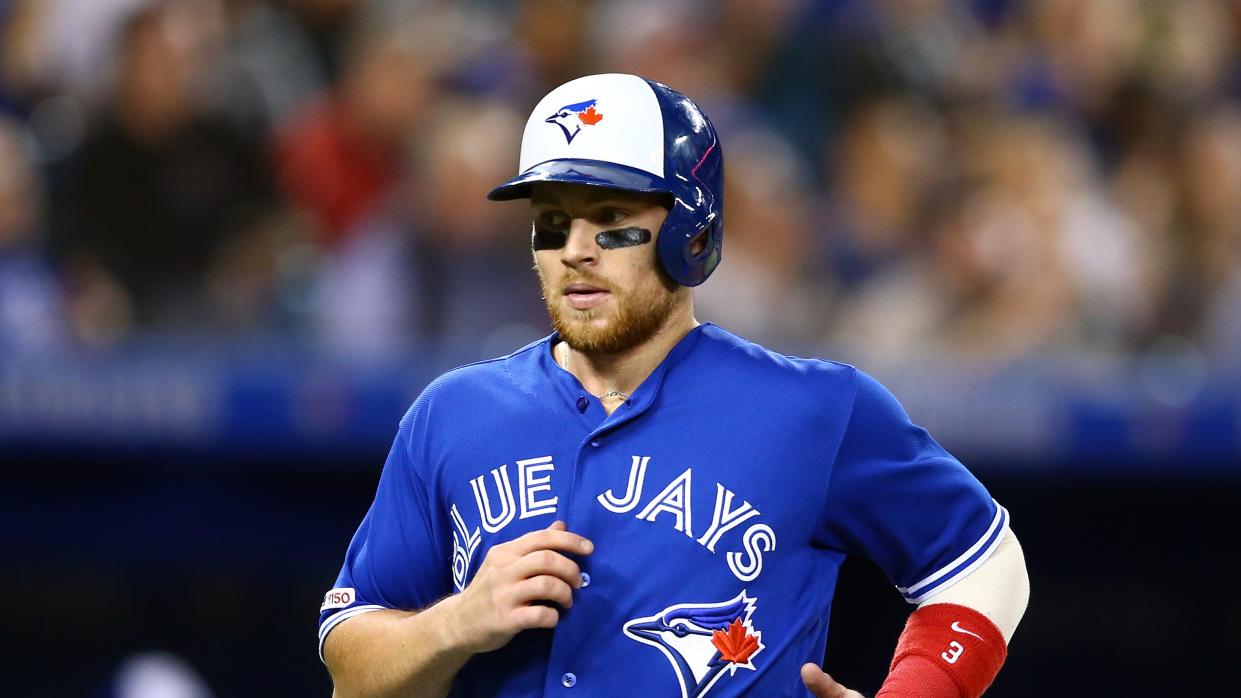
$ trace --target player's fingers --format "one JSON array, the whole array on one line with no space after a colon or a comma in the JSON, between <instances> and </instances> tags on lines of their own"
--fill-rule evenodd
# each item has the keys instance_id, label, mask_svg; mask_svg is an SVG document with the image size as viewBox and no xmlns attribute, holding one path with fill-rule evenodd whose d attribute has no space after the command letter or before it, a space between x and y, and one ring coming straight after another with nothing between
<instances>
[{"instance_id":1,"label":"player's fingers","mask_svg":"<svg viewBox=\"0 0 1241 698\"><path fill-rule=\"evenodd\" d=\"M532 602L549 601L557 604L562 608L567 609L571 607L573 602L571 587L562 579L548 575L541 575L520 581L515 585L513 593L513 601L518 605L525 605Z\"/></svg>"},{"instance_id":2,"label":"player's fingers","mask_svg":"<svg viewBox=\"0 0 1241 698\"><path fill-rule=\"evenodd\" d=\"M581 583L581 570L578 564L564 555L552 550L545 549L532 552L524 556L506 569L506 573L512 575L511 579L518 580L545 574L554 576L563 580L573 588L578 588Z\"/></svg>"},{"instance_id":3,"label":"player's fingers","mask_svg":"<svg viewBox=\"0 0 1241 698\"><path fill-rule=\"evenodd\" d=\"M539 628L554 628L559 620L559 613L556 608L540 605L533 605L520 607L514 611L513 618L518 628L522 629Z\"/></svg>"},{"instance_id":4,"label":"player's fingers","mask_svg":"<svg viewBox=\"0 0 1241 698\"><path fill-rule=\"evenodd\" d=\"M801 667L801 678L806 686L816 698L849 698L859 695L836 682L819 667L812 663L807 663Z\"/></svg>"},{"instance_id":5,"label":"player's fingers","mask_svg":"<svg viewBox=\"0 0 1241 698\"><path fill-rule=\"evenodd\" d=\"M593 552L593 543L581 535L565 530L563 522L557 521L547 528L527 533L496 548L504 547L506 553L519 558L536 550L547 549L558 550L568 553L583 555Z\"/></svg>"}]
</instances>

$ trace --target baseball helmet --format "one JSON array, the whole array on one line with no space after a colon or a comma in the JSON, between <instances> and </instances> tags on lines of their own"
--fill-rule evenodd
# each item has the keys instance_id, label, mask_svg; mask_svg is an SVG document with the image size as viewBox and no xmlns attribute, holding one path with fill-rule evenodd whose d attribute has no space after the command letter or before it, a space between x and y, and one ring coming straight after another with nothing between
<instances>
[{"instance_id":1,"label":"baseball helmet","mask_svg":"<svg viewBox=\"0 0 1241 698\"><path fill-rule=\"evenodd\" d=\"M538 103L527 122L522 141L518 175L492 190L487 198L498 201L529 197L534 182L564 182L639 192L671 194L674 201L658 235L658 258L667 275L683 286L699 286L720 263L723 237L723 159L716 131L703 112L687 97L662 84L633 75L603 74L577 78L554 89ZM705 247L694 255L692 241L705 231Z\"/></svg>"}]
</instances>

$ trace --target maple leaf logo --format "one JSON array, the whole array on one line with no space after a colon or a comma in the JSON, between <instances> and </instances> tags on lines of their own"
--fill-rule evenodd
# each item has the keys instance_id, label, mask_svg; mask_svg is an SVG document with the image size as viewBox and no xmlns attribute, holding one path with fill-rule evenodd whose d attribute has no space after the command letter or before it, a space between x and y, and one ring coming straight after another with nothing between
<instances>
[{"instance_id":1,"label":"maple leaf logo","mask_svg":"<svg viewBox=\"0 0 1241 698\"><path fill-rule=\"evenodd\" d=\"M714 630L712 637L712 643L720 653L722 660L739 664L746 664L759 647L758 638L750 632L742 623L741 618L733 620L727 631L721 630Z\"/></svg>"},{"instance_id":2,"label":"maple leaf logo","mask_svg":"<svg viewBox=\"0 0 1241 698\"><path fill-rule=\"evenodd\" d=\"M597 112L592 104L589 108L582 112L578 113L578 117L581 122L586 125L596 125L603 117L603 115Z\"/></svg>"}]
</instances>

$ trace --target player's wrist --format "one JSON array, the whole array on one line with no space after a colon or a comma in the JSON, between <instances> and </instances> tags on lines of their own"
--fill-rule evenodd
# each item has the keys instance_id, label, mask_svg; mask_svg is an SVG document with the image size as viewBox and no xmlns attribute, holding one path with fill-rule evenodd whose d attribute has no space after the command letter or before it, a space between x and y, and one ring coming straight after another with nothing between
<instances>
[{"instance_id":1,"label":"player's wrist","mask_svg":"<svg viewBox=\"0 0 1241 698\"><path fill-rule=\"evenodd\" d=\"M912 698L916 697L957 698L962 695L961 689L948 673L926 657L915 655L907 655L898 662L893 662L888 676L880 690L875 694L875 698Z\"/></svg>"},{"instance_id":2,"label":"player's wrist","mask_svg":"<svg viewBox=\"0 0 1241 698\"><path fill-rule=\"evenodd\" d=\"M479 652L467 633L468 624L463 622L461 615L461 594L454 594L443 599L424 611L427 629L432 634L431 641L445 655L469 657Z\"/></svg>"},{"instance_id":3,"label":"player's wrist","mask_svg":"<svg viewBox=\"0 0 1241 698\"><path fill-rule=\"evenodd\" d=\"M913 696L931 698L977 698L990 686L1006 657L1007 649L1003 634L990 620L974 609L954 604L935 604L921 607L911 615L902 634L892 661L888 677L875 698L904 698Z\"/></svg>"}]
</instances>

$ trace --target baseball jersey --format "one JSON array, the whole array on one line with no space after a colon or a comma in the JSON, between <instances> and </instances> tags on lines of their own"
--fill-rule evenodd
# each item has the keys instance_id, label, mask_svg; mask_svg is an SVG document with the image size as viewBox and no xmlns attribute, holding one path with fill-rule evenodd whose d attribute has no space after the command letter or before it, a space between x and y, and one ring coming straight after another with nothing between
<instances>
[{"instance_id":1,"label":"baseball jersey","mask_svg":"<svg viewBox=\"0 0 1241 698\"><path fill-rule=\"evenodd\" d=\"M376 609L420 609L466 587L490 548L560 520L595 543L594 554L579 558L584 584L554 630L523 630L505 648L474 656L455 678L452 696L807 696L798 668L822 658L838 570L847 554L875 560L910 603L917 603L961 579L991 555L1007 526L1007 514L967 470L909 418L892 395L872 378L847 364L782 356L706 323L686 335L624 404L610 414L552 356L555 334L509 355L450 371L427 387L402 420L371 506L348 548L342 571L321 607L319 645L341 621Z\"/></svg>"}]
</instances>

